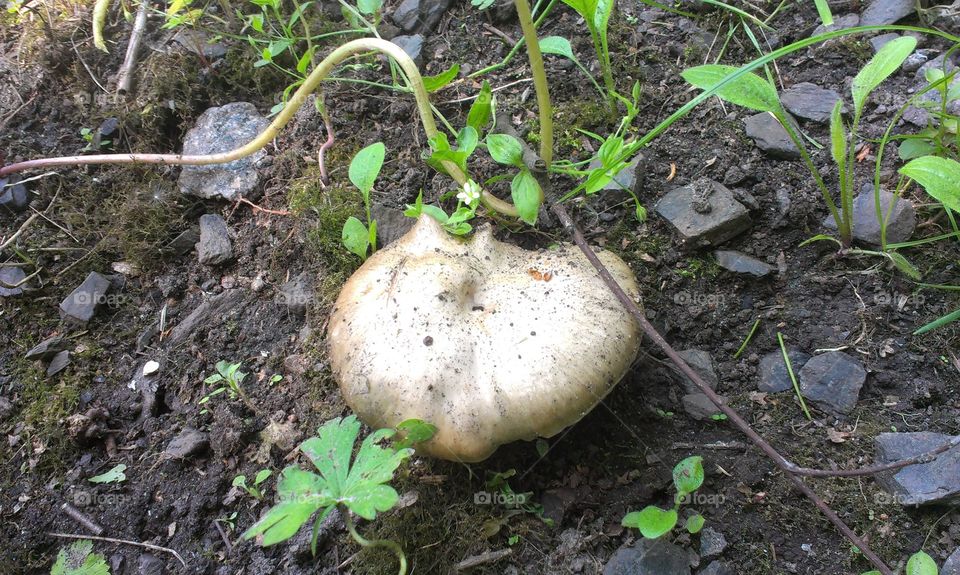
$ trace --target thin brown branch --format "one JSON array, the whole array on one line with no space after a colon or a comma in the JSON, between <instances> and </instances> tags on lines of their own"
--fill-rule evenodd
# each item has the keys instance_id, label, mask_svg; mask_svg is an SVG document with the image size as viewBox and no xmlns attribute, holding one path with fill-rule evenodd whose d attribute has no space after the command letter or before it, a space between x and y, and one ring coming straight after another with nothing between
<instances>
[{"instance_id":1,"label":"thin brown branch","mask_svg":"<svg viewBox=\"0 0 960 575\"><path fill-rule=\"evenodd\" d=\"M141 0L134 23L124 60L118 72L117 89L117 94L121 96L128 94L131 90L134 76L134 72L137 64L137 56L139 48L146 26L151 0Z\"/></svg>"},{"instance_id":2,"label":"thin brown branch","mask_svg":"<svg viewBox=\"0 0 960 575\"><path fill-rule=\"evenodd\" d=\"M262 207L240 196L237 200L238 203L242 203L247 205L256 211L273 215L286 216L291 215L291 212L286 210L274 210Z\"/></svg>"},{"instance_id":3,"label":"thin brown branch","mask_svg":"<svg viewBox=\"0 0 960 575\"><path fill-rule=\"evenodd\" d=\"M48 532L47 535L53 537L71 539L84 539L136 546L152 550L168 553L173 556L186 568L187 564L178 552L172 549L156 545L129 540L108 537L74 534L52 532Z\"/></svg>"}]
</instances>

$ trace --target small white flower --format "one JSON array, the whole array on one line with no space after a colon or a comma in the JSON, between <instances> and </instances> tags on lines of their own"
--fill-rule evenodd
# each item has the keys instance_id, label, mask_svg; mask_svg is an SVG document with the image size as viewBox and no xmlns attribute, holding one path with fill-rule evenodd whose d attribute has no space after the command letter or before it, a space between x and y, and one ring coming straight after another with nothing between
<instances>
[{"instance_id":1,"label":"small white flower","mask_svg":"<svg viewBox=\"0 0 960 575\"><path fill-rule=\"evenodd\" d=\"M466 204L471 205L480 199L481 191L479 184L471 179L467 181L463 187L462 191L457 194L458 199Z\"/></svg>"}]
</instances>

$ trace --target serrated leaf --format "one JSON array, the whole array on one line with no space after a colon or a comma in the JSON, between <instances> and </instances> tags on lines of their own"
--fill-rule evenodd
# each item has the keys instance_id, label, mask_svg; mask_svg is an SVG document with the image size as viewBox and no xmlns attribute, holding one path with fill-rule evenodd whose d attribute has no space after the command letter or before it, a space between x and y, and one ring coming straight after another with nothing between
<instances>
[{"instance_id":1,"label":"serrated leaf","mask_svg":"<svg viewBox=\"0 0 960 575\"><path fill-rule=\"evenodd\" d=\"M51 569L51 575L111 575L103 555L92 553L93 545L90 540L80 540L73 543L66 548L59 551L55 562Z\"/></svg>"},{"instance_id":2,"label":"serrated leaf","mask_svg":"<svg viewBox=\"0 0 960 575\"><path fill-rule=\"evenodd\" d=\"M523 167L522 154L522 147L519 141L513 136L506 134L489 134L486 139L487 148L492 158L497 162L504 165L509 165L519 167Z\"/></svg>"},{"instance_id":3,"label":"serrated leaf","mask_svg":"<svg viewBox=\"0 0 960 575\"><path fill-rule=\"evenodd\" d=\"M673 529L677 522L678 518L676 510L664 510L654 506L648 506L641 511L628 513L622 520L622 525L627 527L639 529L641 533L645 538L652 539L656 539L667 533Z\"/></svg>"},{"instance_id":4,"label":"serrated leaf","mask_svg":"<svg viewBox=\"0 0 960 575\"><path fill-rule=\"evenodd\" d=\"M679 492L690 494L695 492L703 483L705 476L702 463L703 459L699 456L692 456L683 460L676 465L673 470L673 480L676 487Z\"/></svg>"},{"instance_id":5,"label":"serrated leaf","mask_svg":"<svg viewBox=\"0 0 960 575\"><path fill-rule=\"evenodd\" d=\"M955 212L960 212L960 163L952 159L935 156L924 156L910 161L899 170L900 173L914 180L926 190L928 194L936 199Z\"/></svg>"},{"instance_id":6,"label":"serrated leaf","mask_svg":"<svg viewBox=\"0 0 960 575\"><path fill-rule=\"evenodd\" d=\"M686 522L686 529L690 534L695 534L701 531L705 523L705 518L699 514L689 516Z\"/></svg>"},{"instance_id":7,"label":"serrated leaf","mask_svg":"<svg viewBox=\"0 0 960 575\"><path fill-rule=\"evenodd\" d=\"M385 145L381 142L376 142L359 151L352 160L349 167L348 174L350 180L364 195L365 199L367 199L375 181L381 170L385 156Z\"/></svg>"},{"instance_id":8,"label":"serrated leaf","mask_svg":"<svg viewBox=\"0 0 960 575\"><path fill-rule=\"evenodd\" d=\"M127 467L125 464L119 464L102 474L89 478L88 481L92 483L116 483L123 482L126 478L125 471Z\"/></svg>"},{"instance_id":9,"label":"serrated leaf","mask_svg":"<svg viewBox=\"0 0 960 575\"><path fill-rule=\"evenodd\" d=\"M434 92L444 87L454 80L459 73L460 67L459 63L454 63L451 67L437 75L423 77L423 85L428 92Z\"/></svg>"},{"instance_id":10,"label":"serrated leaf","mask_svg":"<svg viewBox=\"0 0 960 575\"><path fill-rule=\"evenodd\" d=\"M535 224L537 220L540 205L542 201L542 191L537 181L531 173L526 169L522 169L513 179L511 183L511 196L514 204L518 211L520 218L525 222L531 225Z\"/></svg>"},{"instance_id":11,"label":"serrated leaf","mask_svg":"<svg viewBox=\"0 0 960 575\"><path fill-rule=\"evenodd\" d=\"M926 552L920 551L910 557L907 563L905 575L938 575L938 567L932 558Z\"/></svg>"},{"instance_id":12,"label":"serrated leaf","mask_svg":"<svg viewBox=\"0 0 960 575\"><path fill-rule=\"evenodd\" d=\"M779 97L775 88L770 82L753 73L746 73L722 86L714 94L728 102L754 110L762 112L775 112L781 109ZM738 71L737 67L722 65L703 65L685 70L680 74L689 83L703 90L708 90L719 84L730 75Z\"/></svg>"},{"instance_id":13,"label":"serrated leaf","mask_svg":"<svg viewBox=\"0 0 960 575\"><path fill-rule=\"evenodd\" d=\"M906 58L912 53L916 46L917 40L910 36L903 36L889 42L883 46L855 77L851 86L851 91L855 109L855 115L859 117L868 96L875 88L900 67Z\"/></svg>"},{"instance_id":14,"label":"serrated leaf","mask_svg":"<svg viewBox=\"0 0 960 575\"><path fill-rule=\"evenodd\" d=\"M366 258L367 252L369 245L369 232L365 225L358 219L351 215L346 221L342 230L342 241L347 250L364 259Z\"/></svg>"},{"instance_id":15,"label":"serrated leaf","mask_svg":"<svg viewBox=\"0 0 960 575\"><path fill-rule=\"evenodd\" d=\"M493 103L492 89L488 81L484 80L482 84L480 92L470 108L467 119L467 125L475 129L478 134L482 133L489 123L492 117Z\"/></svg>"}]
</instances>

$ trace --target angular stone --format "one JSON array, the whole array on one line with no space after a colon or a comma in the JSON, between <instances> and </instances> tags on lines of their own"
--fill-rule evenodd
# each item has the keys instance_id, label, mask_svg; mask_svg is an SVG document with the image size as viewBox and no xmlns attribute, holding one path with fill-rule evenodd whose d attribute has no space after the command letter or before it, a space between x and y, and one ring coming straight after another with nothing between
<instances>
[{"instance_id":1,"label":"angular stone","mask_svg":"<svg viewBox=\"0 0 960 575\"><path fill-rule=\"evenodd\" d=\"M707 384L711 389L716 390L719 381L715 369L712 357L709 352L697 349L687 349L677 353ZM680 372L676 367L671 364L671 368L677 373L687 394L697 394L701 393L698 387L685 375Z\"/></svg>"},{"instance_id":2,"label":"angular stone","mask_svg":"<svg viewBox=\"0 0 960 575\"><path fill-rule=\"evenodd\" d=\"M219 107L208 108L198 119L196 126L186 134L182 152L186 155L197 155L226 152L248 143L270 123L260 115L252 103L238 102ZM259 180L256 166L266 155L266 151L262 149L247 157L224 164L205 166L184 166L178 182L181 192L205 198L219 197L231 201L246 194L255 188Z\"/></svg>"},{"instance_id":3,"label":"angular stone","mask_svg":"<svg viewBox=\"0 0 960 575\"><path fill-rule=\"evenodd\" d=\"M388 245L401 237L409 231L415 222L415 219L405 216L401 210L382 205L374 204L371 210L371 214L373 218L377 223L377 239L381 247Z\"/></svg>"},{"instance_id":4,"label":"angular stone","mask_svg":"<svg viewBox=\"0 0 960 575\"><path fill-rule=\"evenodd\" d=\"M170 441L163 454L168 458L181 459L201 453L209 447L209 437L207 433L191 428L185 428L183 431Z\"/></svg>"},{"instance_id":5,"label":"angular stone","mask_svg":"<svg viewBox=\"0 0 960 575\"><path fill-rule=\"evenodd\" d=\"M64 299L59 306L61 318L68 321L85 324L93 317L99 307L104 301L107 293L110 288L110 281L99 273L91 272L80 286Z\"/></svg>"},{"instance_id":6,"label":"angular stone","mask_svg":"<svg viewBox=\"0 0 960 575\"><path fill-rule=\"evenodd\" d=\"M24 359L29 360L48 360L58 353L64 350L65 346L63 336L54 336L45 340L31 349L25 354Z\"/></svg>"},{"instance_id":7,"label":"angular stone","mask_svg":"<svg viewBox=\"0 0 960 575\"><path fill-rule=\"evenodd\" d=\"M785 108L794 115L803 118L822 123L829 123L832 111L837 102L842 98L836 91L824 88L808 82L804 82L795 85L783 91L781 95L781 100Z\"/></svg>"},{"instance_id":8,"label":"angular stone","mask_svg":"<svg viewBox=\"0 0 960 575\"><path fill-rule=\"evenodd\" d=\"M718 561L713 561L697 575L736 575L735 571L730 566L724 562Z\"/></svg>"},{"instance_id":9,"label":"angular stone","mask_svg":"<svg viewBox=\"0 0 960 575\"><path fill-rule=\"evenodd\" d=\"M885 33L887 34L882 34L875 37L870 40L871 45L873 49L874 53L878 52L882 47L891 41L895 39L899 38L899 34L895 33Z\"/></svg>"},{"instance_id":10,"label":"angular stone","mask_svg":"<svg viewBox=\"0 0 960 575\"><path fill-rule=\"evenodd\" d=\"M701 185L689 185L674 189L661 199L656 206L656 211L673 225L680 233L684 243L696 247L717 245L736 236L750 228L751 222L748 210L734 198L733 192L718 182L707 181ZM704 212L698 212L694 205L704 201L710 210Z\"/></svg>"},{"instance_id":11,"label":"angular stone","mask_svg":"<svg viewBox=\"0 0 960 575\"><path fill-rule=\"evenodd\" d=\"M839 351L831 351L813 357L806 362L797 375L801 392L804 397L822 408L835 413L844 414L851 412L856 405L860 391L866 379L866 372L857 360Z\"/></svg>"},{"instance_id":12,"label":"angular stone","mask_svg":"<svg viewBox=\"0 0 960 575\"><path fill-rule=\"evenodd\" d=\"M785 129L771 113L762 112L744 119L744 123L747 136L753 139L758 147L772 157L783 159L795 159L800 157L800 152Z\"/></svg>"},{"instance_id":13,"label":"angular stone","mask_svg":"<svg viewBox=\"0 0 960 575\"><path fill-rule=\"evenodd\" d=\"M603 575L690 575L690 558L685 550L668 542L664 538L651 540L641 538L633 546L619 548L608 561L603 570Z\"/></svg>"},{"instance_id":14,"label":"angular stone","mask_svg":"<svg viewBox=\"0 0 960 575\"><path fill-rule=\"evenodd\" d=\"M759 377L758 390L767 393L777 393L793 389L793 384L788 371L781 351L777 350L764 355L759 361ZM810 358L810 355L801 351L788 349L788 354L795 377Z\"/></svg>"},{"instance_id":15,"label":"angular stone","mask_svg":"<svg viewBox=\"0 0 960 575\"><path fill-rule=\"evenodd\" d=\"M702 558L712 558L720 555L727 547L728 543L723 534L710 527L706 527L701 531L700 538L700 554Z\"/></svg>"},{"instance_id":16,"label":"angular stone","mask_svg":"<svg viewBox=\"0 0 960 575\"><path fill-rule=\"evenodd\" d=\"M694 419L699 421L709 419L713 416L722 413L705 394L698 393L684 395L682 398L682 405L685 412ZM721 400L726 401L725 396L720 396Z\"/></svg>"},{"instance_id":17,"label":"angular stone","mask_svg":"<svg viewBox=\"0 0 960 575\"><path fill-rule=\"evenodd\" d=\"M763 277L776 270L776 268L760 260L737 251L719 250L713 252L719 266L732 272L751 275L758 277Z\"/></svg>"},{"instance_id":18,"label":"angular stone","mask_svg":"<svg viewBox=\"0 0 960 575\"><path fill-rule=\"evenodd\" d=\"M200 240L196 245L199 260L201 264L213 266L225 263L233 258L232 244L226 222L219 215L205 214L200 217Z\"/></svg>"},{"instance_id":19,"label":"angular stone","mask_svg":"<svg viewBox=\"0 0 960 575\"><path fill-rule=\"evenodd\" d=\"M8 266L4 266L0 268L0 297L10 297L19 295L24 292L25 281L27 276L21 267Z\"/></svg>"},{"instance_id":20,"label":"angular stone","mask_svg":"<svg viewBox=\"0 0 960 575\"><path fill-rule=\"evenodd\" d=\"M422 60L421 55L423 46L425 39L423 35L419 34L411 35L400 35L393 38L392 42L398 45L418 66L422 64Z\"/></svg>"},{"instance_id":21,"label":"angular stone","mask_svg":"<svg viewBox=\"0 0 960 575\"><path fill-rule=\"evenodd\" d=\"M53 356L47 368L46 373L47 377L52 377L65 369L70 364L70 352L65 350L59 352Z\"/></svg>"},{"instance_id":22,"label":"angular stone","mask_svg":"<svg viewBox=\"0 0 960 575\"><path fill-rule=\"evenodd\" d=\"M409 33L428 33L438 24L442 16L450 7L452 0L403 0L396 8L392 15L393 21L405 31Z\"/></svg>"},{"instance_id":23,"label":"angular stone","mask_svg":"<svg viewBox=\"0 0 960 575\"><path fill-rule=\"evenodd\" d=\"M811 36L816 36L828 32L855 27L859 25L861 21L859 14L847 14L836 18L835 16L833 25L827 26L822 25L817 26ZM882 2L884 0L877 0Z\"/></svg>"},{"instance_id":24,"label":"angular stone","mask_svg":"<svg viewBox=\"0 0 960 575\"><path fill-rule=\"evenodd\" d=\"M300 318L304 317L308 304L313 301L313 283L311 274L304 272L286 282L280 289L277 295L277 302L286 305L291 315Z\"/></svg>"},{"instance_id":25,"label":"angular stone","mask_svg":"<svg viewBox=\"0 0 960 575\"><path fill-rule=\"evenodd\" d=\"M910 239L916 226L916 215L915 210L909 199L899 198L881 188L880 197L884 218L887 222L886 229L886 239L888 243L904 242ZM875 245L880 245L881 241L880 233L881 227L876 214L876 202L872 184L866 183L860 194L854 198L852 205L853 237L858 240ZM832 216L828 215L823 222L824 226L833 230L838 229Z\"/></svg>"},{"instance_id":26,"label":"angular stone","mask_svg":"<svg viewBox=\"0 0 960 575\"><path fill-rule=\"evenodd\" d=\"M941 570L940 575L960 575L960 548L957 548L946 560Z\"/></svg>"},{"instance_id":27,"label":"angular stone","mask_svg":"<svg viewBox=\"0 0 960 575\"><path fill-rule=\"evenodd\" d=\"M165 562L161 559L149 553L144 553L139 556L138 560L137 575L163 575L166 573Z\"/></svg>"},{"instance_id":28,"label":"angular stone","mask_svg":"<svg viewBox=\"0 0 960 575\"><path fill-rule=\"evenodd\" d=\"M916 5L915 0L872 0L863 13L860 19L860 25L867 26L893 24L902 19L914 13L916 9Z\"/></svg>"},{"instance_id":29,"label":"angular stone","mask_svg":"<svg viewBox=\"0 0 960 575\"><path fill-rule=\"evenodd\" d=\"M0 178L0 211L19 213L25 210L29 204L29 194L25 185L19 182L21 178L17 175L11 175L5 178Z\"/></svg>"},{"instance_id":30,"label":"angular stone","mask_svg":"<svg viewBox=\"0 0 960 575\"><path fill-rule=\"evenodd\" d=\"M896 496L899 503L906 506L933 504L954 504L960 501L960 439L956 436L957 441L953 447L929 463L910 465L894 473L886 473L877 476L877 480L887 491ZM951 440L953 436L932 432L908 432L904 433L882 433L875 438L878 463L888 463L919 455L934 449Z\"/></svg>"},{"instance_id":31,"label":"angular stone","mask_svg":"<svg viewBox=\"0 0 960 575\"><path fill-rule=\"evenodd\" d=\"M572 489L563 487L545 490L540 498L540 502L543 507L543 516L552 520L556 526L561 525L564 516L567 511L578 499L576 491Z\"/></svg>"}]
</instances>

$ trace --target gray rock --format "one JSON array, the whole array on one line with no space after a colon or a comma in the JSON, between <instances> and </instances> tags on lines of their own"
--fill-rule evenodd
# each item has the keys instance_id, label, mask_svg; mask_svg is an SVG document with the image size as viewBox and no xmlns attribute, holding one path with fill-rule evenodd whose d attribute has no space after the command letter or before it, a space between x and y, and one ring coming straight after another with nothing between
<instances>
[{"instance_id":1,"label":"gray rock","mask_svg":"<svg viewBox=\"0 0 960 575\"><path fill-rule=\"evenodd\" d=\"M729 565L724 562L718 561L713 561L697 575L736 575L734 570Z\"/></svg>"},{"instance_id":2,"label":"gray rock","mask_svg":"<svg viewBox=\"0 0 960 575\"><path fill-rule=\"evenodd\" d=\"M685 412L694 419L699 421L709 419L713 416L721 412L705 394L698 393L684 395L682 398L682 405ZM720 396L722 401L726 401L725 396Z\"/></svg>"},{"instance_id":3,"label":"gray rock","mask_svg":"<svg viewBox=\"0 0 960 575\"><path fill-rule=\"evenodd\" d=\"M794 115L803 118L822 123L829 123L832 111L837 102L842 98L836 91L823 88L811 83L804 82L795 85L784 91L781 95L781 100L785 108Z\"/></svg>"},{"instance_id":4,"label":"gray rock","mask_svg":"<svg viewBox=\"0 0 960 575\"><path fill-rule=\"evenodd\" d=\"M453 0L403 0L392 13L392 20L407 33L429 33L439 22L441 18L451 4Z\"/></svg>"},{"instance_id":5,"label":"gray rock","mask_svg":"<svg viewBox=\"0 0 960 575\"><path fill-rule=\"evenodd\" d=\"M59 306L61 319L85 325L95 314L100 305L105 301L106 295L110 287L110 281L99 273L91 272L86 278L83 283L62 301Z\"/></svg>"},{"instance_id":6,"label":"gray rock","mask_svg":"<svg viewBox=\"0 0 960 575\"><path fill-rule=\"evenodd\" d=\"M785 129L771 113L762 112L744 119L744 123L747 135L754 140L758 147L772 157L783 159L795 159L800 157L800 152Z\"/></svg>"},{"instance_id":7,"label":"gray rock","mask_svg":"<svg viewBox=\"0 0 960 575\"><path fill-rule=\"evenodd\" d=\"M835 413L846 414L854 409L861 389L866 379L866 372L857 360L842 352L832 351L811 357L797 373L801 393L804 397L822 408Z\"/></svg>"},{"instance_id":8,"label":"gray rock","mask_svg":"<svg viewBox=\"0 0 960 575\"><path fill-rule=\"evenodd\" d=\"M940 575L960 575L960 548L957 548L946 560L940 572Z\"/></svg>"},{"instance_id":9,"label":"gray rock","mask_svg":"<svg viewBox=\"0 0 960 575\"><path fill-rule=\"evenodd\" d=\"M828 32L855 27L861 23L861 19L859 15L855 14L846 14L846 15L835 17L833 25L827 26L822 25L817 26L811 36L816 36Z\"/></svg>"},{"instance_id":10,"label":"gray rock","mask_svg":"<svg viewBox=\"0 0 960 575\"><path fill-rule=\"evenodd\" d=\"M883 488L895 496L901 505L952 504L960 501L960 436L956 436L955 446L929 463L910 465L893 474L889 473L878 475L877 480ZM878 463L887 463L919 455L934 449L951 440L952 436L931 432L909 432L905 433L882 433L875 438Z\"/></svg>"},{"instance_id":11,"label":"gray rock","mask_svg":"<svg viewBox=\"0 0 960 575\"><path fill-rule=\"evenodd\" d=\"M201 264L213 266L225 263L233 258L232 244L226 222L219 215L211 214L205 214L200 217L200 239L196 246L199 260Z\"/></svg>"},{"instance_id":12,"label":"gray rock","mask_svg":"<svg viewBox=\"0 0 960 575\"><path fill-rule=\"evenodd\" d=\"M719 266L732 272L752 275L759 278L763 277L776 270L776 268L760 260L737 251L719 250L713 252Z\"/></svg>"},{"instance_id":13,"label":"gray rock","mask_svg":"<svg viewBox=\"0 0 960 575\"><path fill-rule=\"evenodd\" d=\"M308 304L313 301L313 282L311 274L304 272L286 282L280 289L277 295L277 302L285 305L292 316L300 318L305 316Z\"/></svg>"},{"instance_id":14,"label":"gray rock","mask_svg":"<svg viewBox=\"0 0 960 575\"><path fill-rule=\"evenodd\" d=\"M960 0L955 0L952 4L946 5L943 4L931 6L926 9L925 20L929 26L956 35L960 32ZM940 575L946 575L944 572Z\"/></svg>"},{"instance_id":15,"label":"gray rock","mask_svg":"<svg viewBox=\"0 0 960 575\"><path fill-rule=\"evenodd\" d=\"M894 39L899 38L899 34L895 33L885 33L887 34L882 34L875 37L870 40L871 45L873 49L874 53L878 52L882 47Z\"/></svg>"},{"instance_id":16,"label":"gray rock","mask_svg":"<svg viewBox=\"0 0 960 575\"><path fill-rule=\"evenodd\" d=\"M198 227L190 227L179 234L164 247L165 251L177 256L182 256L193 250L200 237Z\"/></svg>"},{"instance_id":17,"label":"gray rock","mask_svg":"<svg viewBox=\"0 0 960 575\"><path fill-rule=\"evenodd\" d=\"M45 340L31 349L24 355L24 359L29 360L48 360L58 353L65 349L65 343L62 336L54 336Z\"/></svg>"},{"instance_id":18,"label":"gray rock","mask_svg":"<svg viewBox=\"0 0 960 575\"><path fill-rule=\"evenodd\" d=\"M656 207L656 211L673 225L681 235L684 243L692 247L715 246L738 235L750 227L751 221L748 210L734 198L733 193L723 185L709 180L701 181L696 184L675 188L660 200ZM705 203L708 209L705 213L697 209L701 203Z\"/></svg>"},{"instance_id":19,"label":"gray rock","mask_svg":"<svg viewBox=\"0 0 960 575\"><path fill-rule=\"evenodd\" d=\"M184 140L183 153L189 155L227 152L248 143L270 124L268 120L262 117L251 103L239 102L207 109L199 118L195 127L188 132ZM262 149L247 157L224 164L205 166L184 166L178 182L181 192L205 198L221 198L232 201L254 189L259 181L256 165L266 157L266 151Z\"/></svg>"},{"instance_id":20,"label":"gray rock","mask_svg":"<svg viewBox=\"0 0 960 575\"><path fill-rule=\"evenodd\" d=\"M918 70L927 63L930 58L930 54L936 52L929 50L917 50L906 58L901 66L902 69L907 72L914 72Z\"/></svg>"},{"instance_id":21,"label":"gray rock","mask_svg":"<svg viewBox=\"0 0 960 575\"><path fill-rule=\"evenodd\" d=\"M412 218L405 216L401 210L381 205L374 204L371 209L371 214L373 218L377 223L377 239L381 247L385 247L405 234L411 229L416 220Z\"/></svg>"},{"instance_id":22,"label":"gray rock","mask_svg":"<svg viewBox=\"0 0 960 575\"><path fill-rule=\"evenodd\" d=\"M706 527L701 531L700 538L700 554L702 558L712 558L720 555L727 548L728 543L723 534L710 527Z\"/></svg>"},{"instance_id":23,"label":"gray rock","mask_svg":"<svg viewBox=\"0 0 960 575\"><path fill-rule=\"evenodd\" d=\"M711 389L716 390L719 381L717 376L712 358L709 352L697 349L689 349L678 352L681 357L708 385ZM671 368L676 372L687 394L697 394L701 393L698 387L685 375L680 372L676 367L671 364Z\"/></svg>"},{"instance_id":24,"label":"gray rock","mask_svg":"<svg viewBox=\"0 0 960 575\"><path fill-rule=\"evenodd\" d=\"M170 442L164 451L164 456L168 458L177 459L183 459L193 455L199 454L206 450L209 446L209 435L205 432L200 431L192 428L185 428Z\"/></svg>"},{"instance_id":25,"label":"gray rock","mask_svg":"<svg viewBox=\"0 0 960 575\"><path fill-rule=\"evenodd\" d=\"M27 284L25 281L27 276L21 267L8 266L4 266L0 268L0 297L10 297L19 295L24 292L24 288Z\"/></svg>"},{"instance_id":26,"label":"gray rock","mask_svg":"<svg viewBox=\"0 0 960 575\"><path fill-rule=\"evenodd\" d=\"M609 182L599 191L605 193L620 194L625 199L629 196L625 190L631 191L635 194L640 192L640 183L643 177L642 169L643 155L639 154ZM602 162L598 158L589 164L587 170L590 171L602 167Z\"/></svg>"},{"instance_id":27,"label":"gray rock","mask_svg":"<svg viewBox=\"0 0 960 575\"><path fill-rule=\"evenodd\" d=\"M20 181L20 177L15 174L5 178L0 178L0 211L6 211L15 213L19 213L25 210L29 203L29 194L25 186Z\"/></svg>"},{"instance_id":28,"label":"gray rock","mask_svg":"<svg viewBox=\"0 0 960 575\"><path fill-rule=\"evenodd\" d=\"M422 64L421 54L425 38L420 34L412 35L400 35L393 38L392 42L396 44L419 66Z\"/></svg>"},{"instance_id":29,"label":"gray rock","mask_svg":"<svg viewBox=\"0 0 960 575\"><path fill-rule=\"evenodd\" d=\"M653 540L645 539L640 539L632 546L619 548L608 561L603 570L603 575L690 575L690 558L685 550L661 538Z\"/></svg>"},{"instance_id":30,"label":"gray rock","mask_svg":"<svg viewBox=\"0 0 960 575\"><path fill-rule=\"evenodd\" d=\"M904 198L898 198L893 194L881 189L880 196L884 219L887 219L886 234L887 243L905 242L910 239L916 226L916 215L914 207L910 201ZM881 241L880 232L881 227L876 214L875 198L872 184L866 183L860 194L854 198L852 206L853 226L853 237L858 240L875 245L880 245ZM824 226L833 230L838 229L832 216L828 215L823 222Z\"/></svg>"},{"instance_id":31,"label":"gray rock","mask_svg":"<svg viewBox=\"0 0 960 575\"><path fill-rule=\"evenodd\" d=\"M237 289L227 289L196 307L190 314L171 329L169 338L167 340L169 347L173 348L185 342L200 326L212 321L219 322L221 317L228 314L242 304L243 296L243 290Z\"/></svg>"},{"instance_id":32,"label":"gray rock","mask_svg":"<svg viewBox=\"0 0 960 575\"><path fill-rule=\"evenodd\" d=\"M777 350L764 355L759 361L759 377L758 390L767 393L777 393L793 389L793 384L791 380L781 351ZM788 354L795 377L810 358L810 355L798 350L788 350Z\"/></svg>"},{"instance_id":33,"label":"gray rock","mask_svg":"<svg viewBox=\"0 0 960 575\"><path fill-rule=\"evenodd\" d=\"M46 372L47 377L52 377L65 369L70 363L70 352L65 350L55 354L48 365Z\"/></svg>"},{"instance_id":34,"label":"gray rock","mask_svg":"<svg viewBox=\"0 0 960 575\"><path fill-rule=\"evenodd\" d=\"M540 502L543 508L543 516L554 521L554 526L559 526L562 522L564 516L567 511L577 500L577 493L573 489L563 487L545 490L540 498Z\"/></svg>"},{"instance_id":35,"label":"gray rock","mask_svg":"<svg viewBox=\"0 0 960 575\"><path fill-rule=\"evenodd\" d=\"M118 129L120 124L119 119L115 117L108 117L102 122L98 128L99 134L104 137L112 137Z\"/></svg>"},{"instance_id":36,"label":"gray rock","mask_svg":"<svg viewBox=\"0 0 960 575\"><path fill-rule=\"evenodd\" d=\"M142 553L138 559L138 575L164 575L166 571L165 564L163 560L149 553Z\"/></svg>"},{"instance_id":37,"label":"gray rock","mask_svg":"<svg viewBox=\"0 0 960 575\"><path fill-rule=\"evenodd\" d=\"M915 12L915 0L872 0L863 13L860 19L860 25L867 26L893 24L903 18L907 17Z\"/></svg>"}]
</instances>

